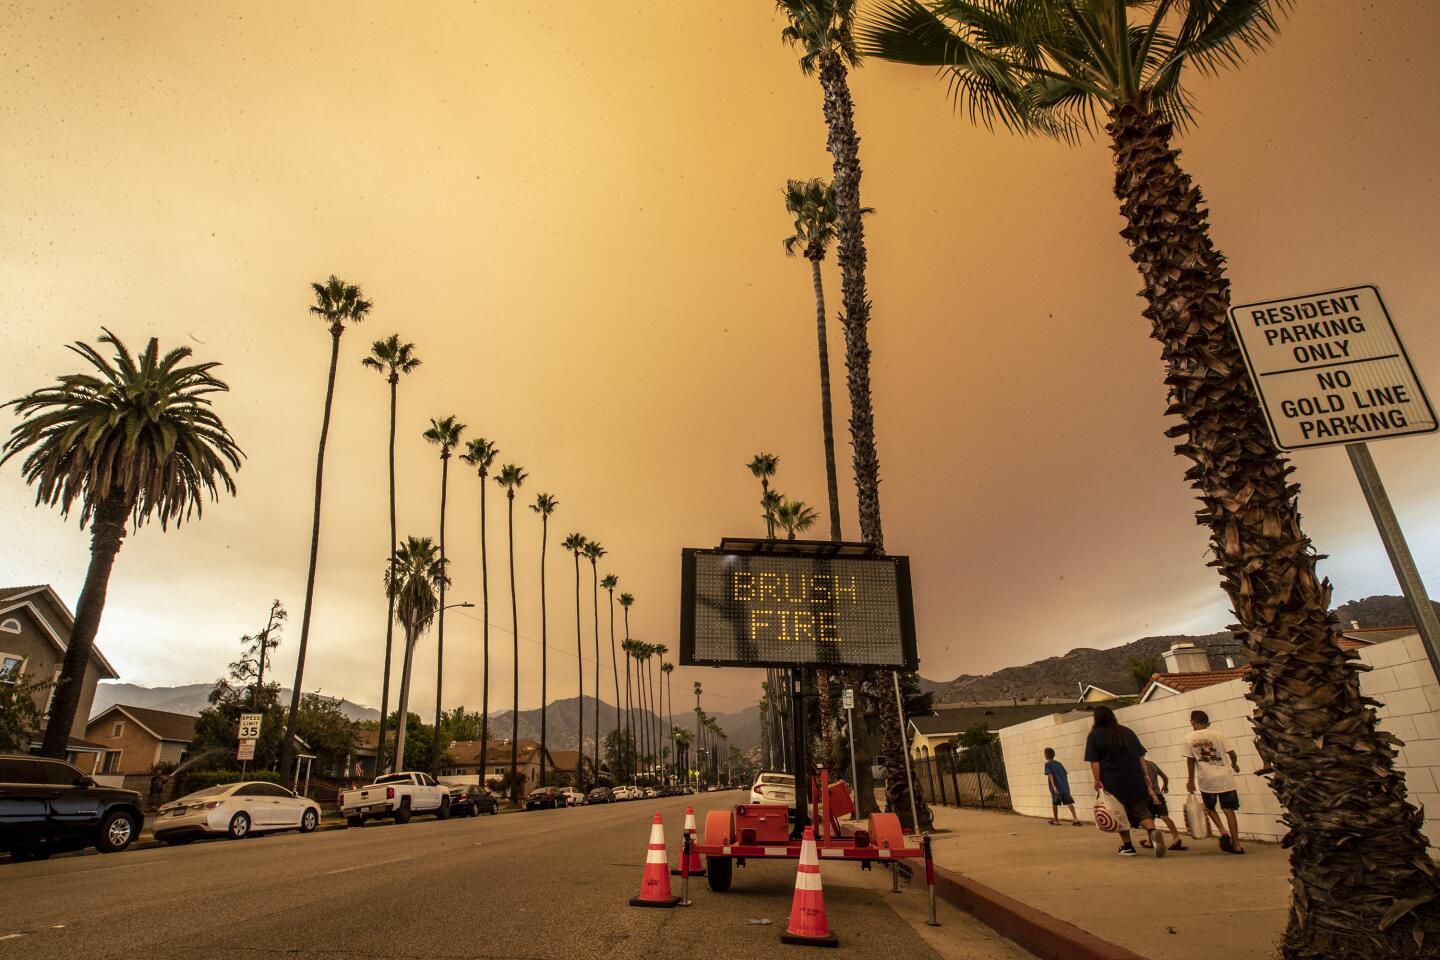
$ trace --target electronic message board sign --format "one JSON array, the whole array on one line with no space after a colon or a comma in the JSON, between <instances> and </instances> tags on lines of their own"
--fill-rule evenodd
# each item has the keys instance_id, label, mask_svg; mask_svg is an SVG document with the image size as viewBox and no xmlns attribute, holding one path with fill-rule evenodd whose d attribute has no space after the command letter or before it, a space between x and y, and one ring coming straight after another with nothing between
<instances>
[{"instance_id":1,"label":"electronic message board sign","mask_svg":"<svg viewBox=\"0 0 1440 960\"><path fill-rule=\"evenodd\" d=\"M683 551L680 652L681 665L766 667L813 666L918 669L908 557L808 555L800 553L731 551L720 549L687 549Z\"/></svg>"}]
</instances>

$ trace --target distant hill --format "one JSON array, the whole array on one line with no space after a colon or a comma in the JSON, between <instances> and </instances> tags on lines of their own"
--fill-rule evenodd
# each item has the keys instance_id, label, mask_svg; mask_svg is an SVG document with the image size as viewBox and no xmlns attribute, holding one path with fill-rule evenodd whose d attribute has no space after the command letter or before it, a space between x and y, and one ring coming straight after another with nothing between
<instances>
[{"instance_id":1,"label":"distant hill","mask_svg":"<svg viewBox=\"0 0 1440 960\"><path fill-rule=\"evenodd\" d=\"M1077 698L1084 685L1093 683L1119 693L1128 681L1133 686L1129 664L1138 659L1158 658L1175 642L1185 641L1208 649L1214 666L1222 666L1227 655L1237 665L1247 661L1246 652L1227 631L1200 636L1181 635L1144 637L1110 649L1078 648L1063 655L1004 669L985 676L963 675L948 683L936 697L936 703L957 704L1009 700L1022 702L1042 699ZM1334 612L1345 630L1357 621L1362 628L1410 625L1414 621L1403 596L1374 596L1342 604ZM1440 615L1440 603L1432 603Z\"/></svg>"},{"instance_id":2,"label":"distant hill","mask_svg":"<svg viewBox=\"0 0 1440 960\"><path fill-rule=\"evenodd\" d=\"M551 750L571 750L576 748L578 728L576 712L577 697L550 702L546 717L547 739ZM711 713L734 746L744 751L756 746L760 735L758 706L752 706L736 713ZM540 736L540 709L520 710L518 730L519 738L537 740ZM595 698L586 697L584 719L586 751L592 750L595 742L594 718ZM511 729L511 712L507 710L491 715L492 737L509 738ZM600 704L600 735L602 739L615 727L616 708L602 700ZM674 712L674 725L693 732L695 719L693 708ZM663 736L668 727L663 722L659 724ZM620 716L623 724L625 717L623 709ZM643 715L636 710L636 718ZM654 717L647 711L644 716Z\"/></svg>"},{"instance_id":3,"label":"distant hill","mask_svg":"<svg viewBox=\"0 0 1440 960\"><path fill-rule=\"evenodd\" d=\"M214 686L214 682L152 688L130 683L101 683L97 685L91 716L95 716L116 703L189 715L197 715L209 705L208 696ZM379 710L341 699L337 702L341 712L354 721L379 720ZM290 689L282 688L280 692L281 702L288 703L292 694Z\"/></svg>"}]
</instances>

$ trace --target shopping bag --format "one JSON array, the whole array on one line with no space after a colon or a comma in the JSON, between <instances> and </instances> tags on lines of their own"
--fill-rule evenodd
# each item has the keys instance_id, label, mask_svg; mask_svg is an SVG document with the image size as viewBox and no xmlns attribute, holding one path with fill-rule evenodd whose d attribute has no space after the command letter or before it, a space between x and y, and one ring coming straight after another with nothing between
<instances>
[{"instance_id":1,"label":"shopping bag","mask_svg":"<svg viewBox=\"0 0 1440 960\"><path fill-rule=\"evenodd\" d=\"M1109 805L1109 795L1102 792L1097 795L1093 815L1096 827L1101 831L1107 833L1114 833L1119 831L1121 827L1120 819Z\"/></svg>"},{"instance_id":2,"label":"shopping bag","mask_svg":"<svg viewBox=\"0 0 1440 960\"><path fill-rule=\"evenodd\" d=\"M1184 805L1184 818L1187 832L1194 840L1204 840L1210 835L1210 825L1201 799L1196 793L1190 793Z\"/></svg>"}]
</instances>

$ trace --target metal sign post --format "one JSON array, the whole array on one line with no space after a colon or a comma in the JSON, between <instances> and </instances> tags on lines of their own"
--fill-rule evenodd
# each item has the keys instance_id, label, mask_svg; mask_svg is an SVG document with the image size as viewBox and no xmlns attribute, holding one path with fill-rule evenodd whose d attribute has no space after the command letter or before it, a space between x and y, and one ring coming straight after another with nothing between
<instances>
[{"instance_id":1,"label":"metal sign post","mask_svg":"<svg viewBox=\"0 0 1440 960\"><path fill-rule=\"evenodd\" d=\"M907 781L907 794L909 798L912 817L912 829L918 835L921 831L921 827L918 817L918 810L915 800L915 788L916 784L911 770L910 753L908 745L905 741L905 716L898 675L898 671L892 671L892 677L897 705L897 712L900 729L899 743L904 758Z\"/></svg>"},{"instance_id":2,"label":"metal sign post","mask_svg":"<svg viewBox=\"0 0 1440 960\"><path fill-rule=\"evenodd\" d=\"M1274 441L1282 451L1344 444L1436 676L1440 678L1440 627L1365 441L1435 432L1440 423L1375 285L1362 285L1300 296L1233 306L1229 316Z\"/></svg>"},{"instance_id":3,"label":"metal sign post","mask_svg":"<svg viewBox=\"0 0 1440 960\"><path fill-rule=\"evenodd\" d=\"M859 781L856 760L855 744L856 732L854 722L854 690L847 688L842 691L842 706L846 710L851 772L851 784L852 790L858 790Z\"/></svg>"},{"instance_id":4,"label":"metal sign post","mask_svg":"<svg viewBox=\"0 0 1440 960\"><path fill-rule=\"evenodd\" d=\"M1362 442L1345 446L1349 457L1398 581L1412 611L1412 615L1436 676L1440 679L1440 624L1397 520L1367 445Z\"/></svg>"}]
</instances>

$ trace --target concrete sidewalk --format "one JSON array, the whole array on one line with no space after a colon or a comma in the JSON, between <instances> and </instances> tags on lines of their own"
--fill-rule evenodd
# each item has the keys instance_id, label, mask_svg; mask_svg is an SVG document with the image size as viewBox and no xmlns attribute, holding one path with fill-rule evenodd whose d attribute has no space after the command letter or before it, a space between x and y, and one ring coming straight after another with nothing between
<instances>
[{"instance_id":1,"label":"concrete sidewalk","mask_svg":"<svg viewBox=\"0 0 1440 960\"><path fill-rule=\"evenodd\" d=\"M1220 851L1216 840L1196 841L1186 838L1187 851L1173 851L1159 861L1143 847L1135 858L1117 856L1118 838L1092 827L1050 826L1044 820L1004 812L934 806L933 853L937 866L962 874L1026 904L1152 960L1257 960L1274 957L1287 921L1290 896L1288 854L1277 845L1248 840L1243 857Z\"/></svg>"}]
</instances>

